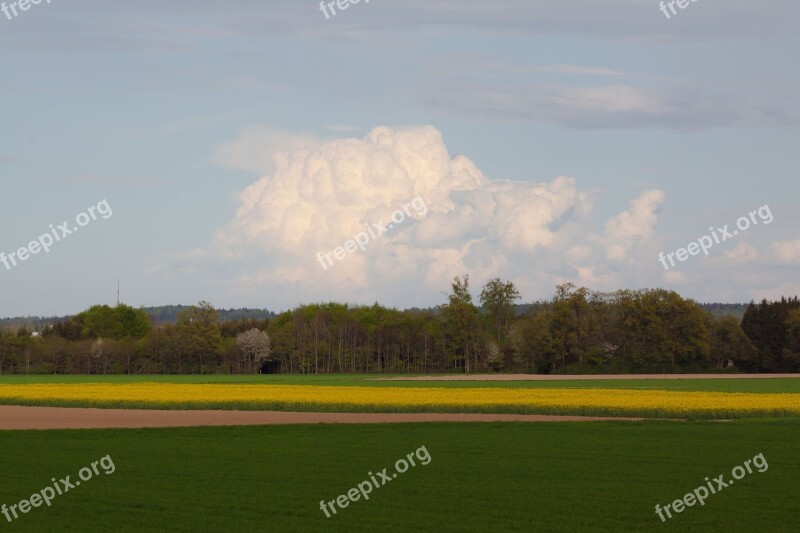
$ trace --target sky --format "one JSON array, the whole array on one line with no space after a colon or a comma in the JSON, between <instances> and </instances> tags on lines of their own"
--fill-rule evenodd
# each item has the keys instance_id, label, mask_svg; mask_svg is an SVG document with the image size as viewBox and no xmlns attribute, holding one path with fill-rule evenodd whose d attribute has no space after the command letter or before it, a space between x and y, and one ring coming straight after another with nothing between
<instances>
[{"instance_id":1,"label":"sky","mask_svg":"<svg viewBox=\"0 0 800 533\"><path fill-rule=\"evenodd\" d=\"M796 0L698 0L660 9L658 0L460 0L372 0L323 10L316 1L154 1L44 0L23 10L7 1L0 15L0 254L0 316L73 314L95 304L114 304L118 278L123 302L138 307L211 301L216 307L256 307L282 311L304 303L331 301L422 308L445 302L453 276L469 274L474 297L493 276L514 281L526 302L547 298L565 281L602 291L663 287L703 302L744 302L800 293L800 179L800 90L798 18L800 5Z\"/></svg>"}]
</instances>

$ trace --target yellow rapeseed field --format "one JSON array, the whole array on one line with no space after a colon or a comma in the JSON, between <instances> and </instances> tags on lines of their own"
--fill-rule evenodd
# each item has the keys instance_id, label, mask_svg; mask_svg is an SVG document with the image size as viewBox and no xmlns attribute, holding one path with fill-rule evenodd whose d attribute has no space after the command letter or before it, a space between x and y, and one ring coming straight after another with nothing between
<instances>
[{"instance_id":1,"label":"yellow rapeseed field","mask_svg":"<svg viewBox=\"0 0 800 533\"><path fill-rule=\"evenodd\" d=\"M122 384L91 383L87 384L42 384L0 385L0 404L159 408L219 408L223 409L379 412L415 411L436 412L499 412L557 414L615 415L687 418L710 418L760 416L800 416L800 394L779 393L771 394L614 389L454 388L318 386L222 384L190 384L144 383Z\"/></svg>"}]
</instances>

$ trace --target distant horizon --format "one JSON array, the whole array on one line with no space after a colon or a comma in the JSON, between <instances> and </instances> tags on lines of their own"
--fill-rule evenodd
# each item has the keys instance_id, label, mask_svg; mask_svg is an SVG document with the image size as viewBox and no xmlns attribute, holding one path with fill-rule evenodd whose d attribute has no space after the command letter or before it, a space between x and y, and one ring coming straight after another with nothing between
<instances>
[{"instance_id":1,"label":"distant horizon","mask_svg":"<svg viewBox=\"0 0 800 533\"><path fill-rule=\"evenodd\" d=\"M218 311L234 312L239 311L259 311L266 312L276 315L304 306L329 304L330 303L346 305L352 308L357 307L370 307L376 303L382 305L379 301L371 304L357 304L349 302L328 301L302 303L290 309L276 310L265 307L213 307ZM0 317L0 322L22 319L53 319L73 317L87 309L71 313L51 315L29 315L7 316ZM198 304L170 304L158 305L128 306L138 309L148 310L171 307L189 308ZM706 306L720 305L725 306L747 306L752 302L707 302L697 301L697 305ZM402 311L421 310L419 311L435 310L438 305L422 307L404 307L382 306L388 308ZM525 307L548 302L550 300L537 300L515 304L515 307ZM107 305L114 308L114 304L104 304L100 303L95 305ZM785 295L786 298L793 298L794 296ZM123 305L129 305L124 302L119 302Z\"/></svg>"}]
</instances>

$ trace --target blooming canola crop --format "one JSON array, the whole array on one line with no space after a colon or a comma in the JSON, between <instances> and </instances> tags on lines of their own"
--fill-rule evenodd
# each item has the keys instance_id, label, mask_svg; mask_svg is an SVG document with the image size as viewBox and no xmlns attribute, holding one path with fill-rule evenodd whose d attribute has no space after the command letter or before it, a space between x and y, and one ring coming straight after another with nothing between
<instances>
[{"instance_id":1,"label":"blooming canola crop","mask_svg":"<svg viewBox=\"0 0 800 533\"><path fill-rule=\"evenodd\" d=\"M800 416L800 394L779 393L769 394L616 389L483 388L308 386L283 385L134 383L130 384L89 383L85 384L42 384L0 385L0 404L112 407L218 409L379 412L477 412L648 416L653 417L696 417L709 418L759 416Z\"/></svg>"}]
</instances>

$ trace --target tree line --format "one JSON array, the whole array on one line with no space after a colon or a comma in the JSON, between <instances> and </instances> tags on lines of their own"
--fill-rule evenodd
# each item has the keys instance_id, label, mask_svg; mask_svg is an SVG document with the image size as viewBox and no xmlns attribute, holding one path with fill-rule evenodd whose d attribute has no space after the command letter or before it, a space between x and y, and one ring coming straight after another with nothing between
<instances>
[{"instance_id":1,"label":"tree line","mask_svg":"<svg viewBox=\"0 0 800 533\"><path fill-rule=\"evenodd\" d=\"M712 314L694 301L664 289L623 290L601 293L569 283L558 285L552 299L519 307L520 294L513 282L495 278L483 285L474 302L468 275L453 278L447 300L433 310L398 310L377 305L364 306L330 303L304 305L277 315L266 314L258 318L223 318L209 302L179 309L176 323L162 323L143 310L125 306L95 306L75 316L55 322L36 334L24 329L0 334L0 373L110 374L287 373L297 374L356 373L516 372L533 373L627 373L737 371L754 372L800 372L800 302L797 298L748 304L742 319Z\"/></svg>"}]
</instances>

